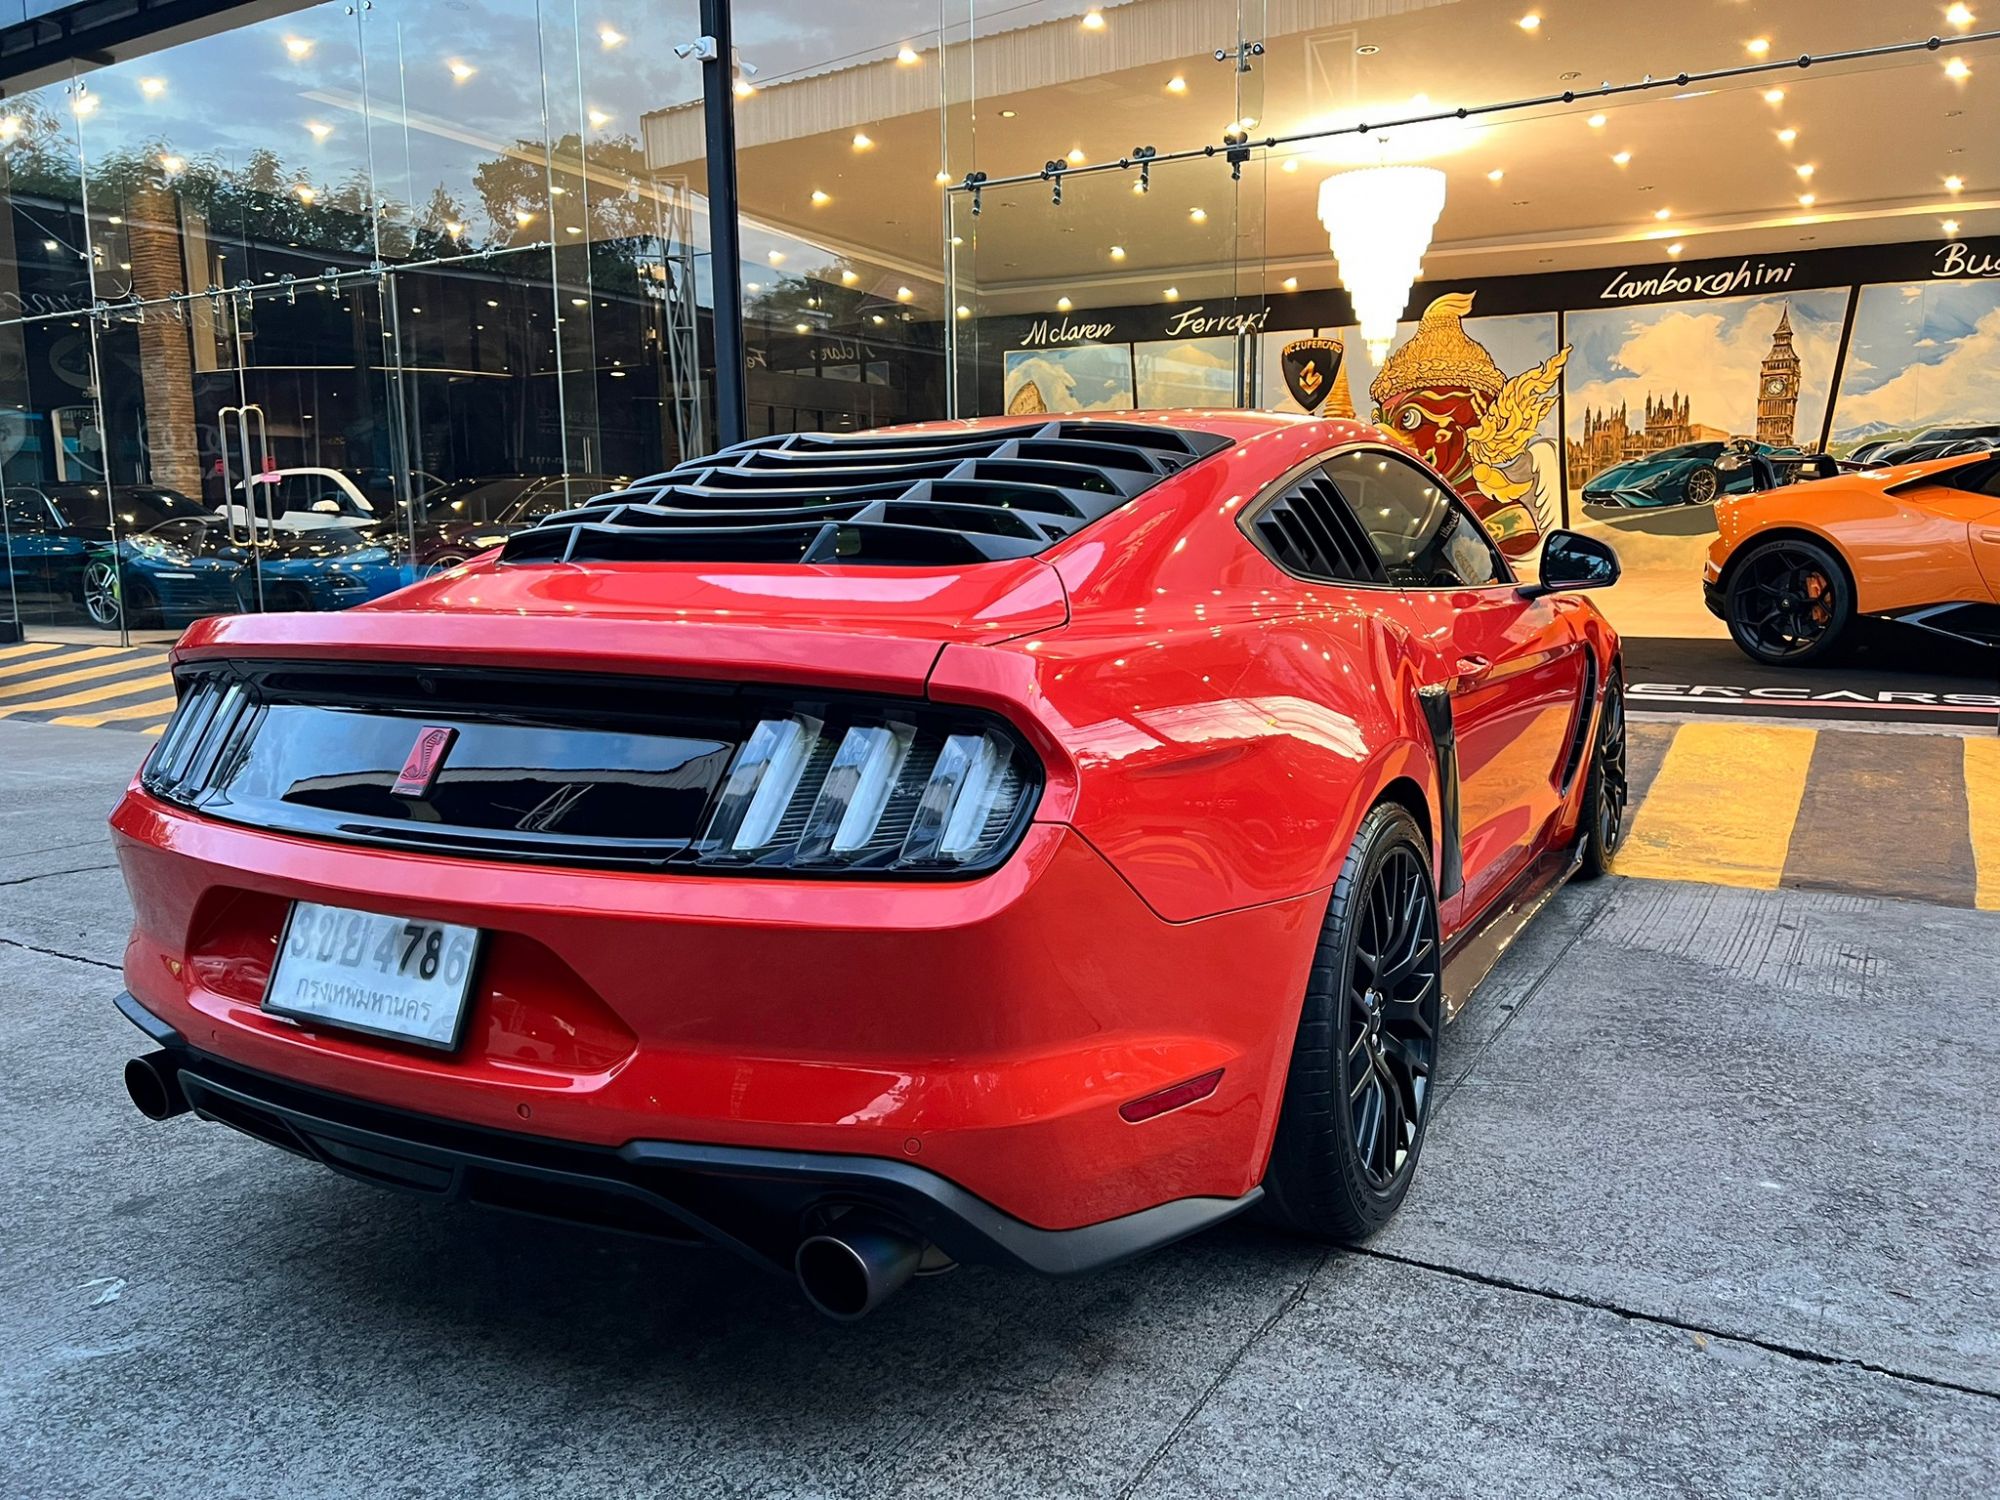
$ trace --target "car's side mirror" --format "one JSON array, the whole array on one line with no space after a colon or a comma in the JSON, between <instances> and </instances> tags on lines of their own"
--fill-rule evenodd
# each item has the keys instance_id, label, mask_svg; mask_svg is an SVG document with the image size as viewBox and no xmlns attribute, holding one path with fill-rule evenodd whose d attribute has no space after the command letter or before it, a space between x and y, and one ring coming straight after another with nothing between
<instances>
[{"instance_id":1,"label":"car's side mirror","mask_svg":"<svg viewBox=\"0 0 2000 1500\"><path fill-rule=\"evenodd\" d=\"M1557 530L1548 537L1541 554L1538 583L1522 587L1521 597L1532 599L1554 592L1609 587L1618 581L1622 570L1616 553L1605 541L1567 530Z\"/></svg>"}]
</instances>

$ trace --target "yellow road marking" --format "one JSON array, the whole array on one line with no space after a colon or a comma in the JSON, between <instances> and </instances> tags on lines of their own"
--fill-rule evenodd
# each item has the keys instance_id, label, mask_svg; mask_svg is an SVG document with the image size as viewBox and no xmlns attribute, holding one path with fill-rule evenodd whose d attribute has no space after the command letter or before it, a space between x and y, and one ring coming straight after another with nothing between
<instances>
[{"instance_id":1,"label":"yellow road marking","mask_svg":"<svg viewBox=\"0 0 2000 1500\"><path fill-rule=\"evenodd\" d=\"M29 679L38 674L64 669L76 664L100 660L109 656L125 654L118 648L112 647L78 648L66 654L0 663L0 678L14 678Z\"/></svg>"},{"instance_id":2,"label":"yellow road marking","mask_svg":"<svg viewBox=\"0 0 2000 1500\"><path fill-rule=\"evenodd\" d=\"M152 667L165 670L165 659L147 652L127 655L121 659L38 676L24 676L18 681L0 684L0 699L13 699L59 687Z\"/></svg>"},{"instance_id":3,"label":"yellow road marking","mask_svg":"<svg viewBox=\"0 0 2000 1500\"><path fill-rule=\"evenodd\" d=\"M1618 874L1765 889L1778 888L1801 804L1817 734L1812 728L1693 722L1680 727L1612 865Z\"/></svg>"},{"instance_id":4,"label":"yellow road marking","mask_svg":"<svg viewBox=\"0 0 2000 1500\"><path fill-rule=\"evenodd\" d=\"M165 719L171 715L176 705L175 697L169 696L98 713L59 716L48 721L54 724L76 727L99 727L110 723L150 718Z\"/></svg>"},{"instance_id":5,"label":"yellow road marking","mask_svg":"<svg viewBox=\"0 0 2000 1500\"><path fill-rule=\"evenodd\" d=\"M2000 910L2000 738L1964 739L1964 766L1971 840L1977 874L1975 905L1981 909Z\"/></svg>"},{"instance_id":6,"label":"yellow road marking","mask_svg":"<svg viewBox=\"0 0 2000 1500\"><path fill-rule=\"evenodd\" d=\"M8 661L33 656L45 656L49 652L63 650L63 642L24 642L0 648L0 661Z\"/></svg>"},{"instance_id":7,"label":"yellow road marking","mask_svg":"<svg viewBox=\"0 0 2000 1500\"><path fill-rule=\"evenodd\" d=\"M52 698L8 704L0 708L0 718L27 712L40 712L73 707L139 692L157 691L164 696L172 693L171 673L163 672L155 675L90 688Z\"/></svg>"}]
</instances>

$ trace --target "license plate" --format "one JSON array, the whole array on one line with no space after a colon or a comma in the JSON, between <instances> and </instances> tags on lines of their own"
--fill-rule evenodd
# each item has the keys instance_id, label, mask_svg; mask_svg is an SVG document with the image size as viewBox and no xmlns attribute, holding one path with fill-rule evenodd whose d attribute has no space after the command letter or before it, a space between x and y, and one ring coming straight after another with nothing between
<instances>
[{"instance_id":1,"label":"license plate","mask_svg":"<svg viewBox=\"0 0 2000 1500\"><path fill-rule=\"evenodd\" d=\"M451 1051L458 1046L482 935L476 928L298 901L292 905L263 1003L266 1012Z\"/></svg>"}]
</instances>

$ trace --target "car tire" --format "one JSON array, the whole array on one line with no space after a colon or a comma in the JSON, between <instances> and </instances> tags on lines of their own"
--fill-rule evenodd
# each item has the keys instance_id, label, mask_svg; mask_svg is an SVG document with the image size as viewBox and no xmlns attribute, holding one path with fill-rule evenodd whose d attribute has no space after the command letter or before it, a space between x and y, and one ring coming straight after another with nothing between
<instances>
[{"instance_id":1,"label":"car tire","mask_svg":"<svg viewBox=\"0 0 2000 1500\"><path fill-rule=\"evenodd\" d=\"M1682 504L1697 505L1711 503L1719 497L1724 489L1719 472L1714 468L1704 465L1693 469L1682 483Z\"/></svg>"},{"instance_id":2,"label":"car tire","mask_svg":"<svg viewBox=\"0 0 2000 1500\"><path fill-rule=\"evenodd\" d=\"M1436 896L1425 835L1409 811L1386 802L1371 810L1360 826L1334 887L1310 971L1273 1149L1265 1178L1264 1217L1298 1233L1336 1241L1359 1241L1379 1230L1400 1206L1415 1170L1431 1110L1442 1010L1443 971Z\"/></svg>"},{"instance_id":3,"label":"car tire","mask_svg":"<svg viewBox=\"0 0 2000 1500\"><path fill-rule=\"evenodd\" d=\"M1799 538L1779 537L1751 546L1731 563L1724 589L1723 617L1737 646L1754 661L1771 666L1801 666L1825 661L1839 651L1854 617L1854 592L1839 558L1826 546Z\"/></svg>"},{"instance_id":4,"label":"car tire","mask_svg":"<svg viewBox=\"0 0 2000 1500\"><path fill-rule=\"evenodd\" d=\"M80 583L77 604L88 621L97 628L113 631L121 629L125 622L124 592L116 562L100 558L87 563Z\"/></svg>"},{"instance_id":5,"label":"car tire","mask_svg":"<svg viewBox=\"0 0 2000 1500\"><path fill-rule=\"evenodd\" d=\"M1575 875L1580 879L1595 879L1605 874L1624 833L1629 790L1626 751L1626 727L1621 669L1615 664L1600 708L1579 821L1580 861Z\"/></svg>"}]
</instances>

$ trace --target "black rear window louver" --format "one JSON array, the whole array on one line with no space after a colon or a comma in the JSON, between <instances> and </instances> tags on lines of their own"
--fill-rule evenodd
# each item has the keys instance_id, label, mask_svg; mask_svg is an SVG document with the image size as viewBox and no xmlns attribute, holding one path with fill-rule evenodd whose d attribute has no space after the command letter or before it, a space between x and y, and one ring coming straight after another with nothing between
<instances>
[{"instance_id":1,"label":"black rear window louver","mask_svg":"<svg viewBox=\"0 0 2000 1500\"><path fill-rule=\"evenodd\" d=\"M1200 459L1230 445L1228 438L1204 432L1117 422L1054 421L988 430L847 435L796 432L742 442L551 516L508 540L501 558L507 563L604 560L949 565L1032 556Z\"/></svg>"},{"instance_id":2,"label":"black rear window louver","mask_svg":"<svg viewBox=\"0 0 2000 1500\"><path fill-rule=\"evenodd\" d=\"M1370 583L1381 582L1375 551L1344 500L1325 477L1314 474L1295 484L1266 506L1253 523L1258 544L1281 568L1300 577L1331 582Z\"/></svg>"}]
</instances>

